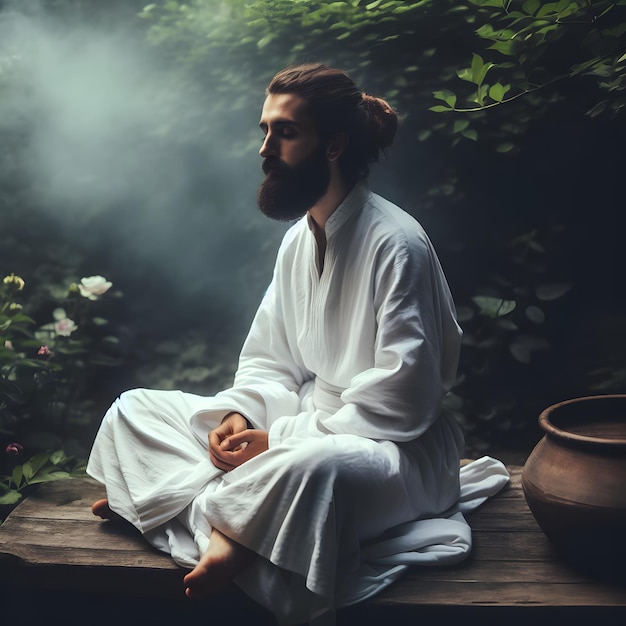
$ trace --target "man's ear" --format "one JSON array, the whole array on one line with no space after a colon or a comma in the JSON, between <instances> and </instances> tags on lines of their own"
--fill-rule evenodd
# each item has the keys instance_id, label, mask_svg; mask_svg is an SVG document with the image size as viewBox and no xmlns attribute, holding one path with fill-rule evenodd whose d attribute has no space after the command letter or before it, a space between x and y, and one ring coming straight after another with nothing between
<instances>
[{"instance_id":1,"label":"man's ear","mask_svg":"<svg viewBox=\"0 0 626 626\"><path fill-rule=\"evenodd\" d=\"M337 160L345 150L348 144L349 138L347 132L339 132L332 135L331 136L328 141L326 151L326 156L329 162Z\"/></svg>"}]
</instances>

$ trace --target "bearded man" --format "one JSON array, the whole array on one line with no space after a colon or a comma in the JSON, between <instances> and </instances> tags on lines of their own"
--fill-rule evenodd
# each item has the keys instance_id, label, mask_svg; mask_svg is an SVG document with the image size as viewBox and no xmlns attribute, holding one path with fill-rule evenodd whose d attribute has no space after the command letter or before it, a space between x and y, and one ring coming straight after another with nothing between
<instances>
[{"instance_id":1,"label":"bearded man","mask_svg":"<svg viewBox=\"0 0 626 626\"><path fill-rule=\"evenodd\" d=\"M280 624L297 624L332 615L335 608L366 599L396 579L412 563L455 563L466 556L471 545L469 527L460 513L495 492L509 479L504 465L487 457L460 471L463 436L456 422L442 412L442 400L455 379L461 336L449 288L433 247L421 226L409 215L368 189L368 168L393 141L398 116L385 100L362 93L346 73L323 65L299 65L280 71L269 84L259 126L265 135L260 153L266 177L258 192L259 208L272 219L295 220L279 248L274 274L243 347L233 386L211 398L177 391L134 390L123 393L105 416L89 458L88 473L106 485L107 499L93 504L95 515L131 522L151 543L191 570L184 578L185 593L191 598L213 594L233 582L275 615Z\"/></svg>"}]
</instances>

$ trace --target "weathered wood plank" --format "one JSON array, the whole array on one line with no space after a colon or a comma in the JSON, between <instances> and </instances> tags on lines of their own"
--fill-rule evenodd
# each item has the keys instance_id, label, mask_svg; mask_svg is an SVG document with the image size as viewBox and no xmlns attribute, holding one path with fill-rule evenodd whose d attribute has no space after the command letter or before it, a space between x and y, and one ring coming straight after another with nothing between
<instances>
[{"instance_id":1,"label":"weathered wood plank","mask_svg":"<svg viewBox=\"0 0 626 626\"><path fill-rule=\"evenodd\" d=\"M416 580L408 577L395 584L392 592L382 595L372 602L383 604L402 604L432 606L437 605L478 606L520 606L531 605L554 606L626 606L626 596L624 589L587 581L576 583L557 583L547 584L543 582L494 582L486 580L468 581L447 581L445 585L440 581Z\"/></svg>"},{"instance_id":2,"label":"weathered wood plank","mask_svg":"<svg viewBox=\"0 0 626 626\"><path fill-rule=\"evenodd\" d=\"M170 570L180 572L186 571L174 563L169 556L161 553L143 550L126 550L116 548L113 554L106 547L96 548L76 548L68 549L63 546L48 546L21 544L10 545L11 555L28 563L36 562L37 566L60 565L94 567L142 568L149 570Z\"/></svg>"},{"instance_id":3,"label":"weathered wood plank","mask_svg":"<svg viewBox=\"0 0 626 626\"><path fill-rule=\"evenodd\" d=\"M442 568L432 567L415 569L407 577L420 583L428 581L444 583L451 582L477 583L482 580L494 583L544 583L549 584L558 583L585 584L589 581L584 575L565 563L561 562L546 562L510 561L505 568L500 561L484 561L477 563L471 559L455 567L448 567Z\"/></svg>"},{"instance_id":4,"label":"weathered wood plank","mask_svg":"<svg viewBox=\"0 0 626 626\"><path fill-rule=\"evenodd\" d=\"M86 523L74 520L35 520L28 518L18 518L7 521L7 530L12 536L12 544L27 544L35 546L64 546L70 548L77 548L102 547L112 551L134 549L141 551L146 550L146 542L139 532L113 525L109 522L98 521L94 518Z\"/></svg>"},{"instance_id":5,"label":"weathered wood plank","mask_svg":"<svg viewBox=\"0 0 626 626\"><path fill-rule=\"evenodd\" d=\"M531 531L517 532L511 529L507 531L477 532L473 533L473 546L471 556L472 562L491 561L508 562L512 560L519 561L553 561L559 558L556 552L543 533Z\"/></svg>"},{"instance_id":6,"label":"weathered wood plank","mask_svg":"<svg viewBox=\"0 0 626 626\"><path fill-rule=\"evenodd\" d=\"M511 468L512 480L508 487L467 517L473 531L473 549L469 558L459 566L444 568L415 568L367 604L373 608L393 609L445 607L626 607L626 589L591 581L562 561L535 522L526 504L521 487L521 468ZM19 505L0 528L0 573L10 572L14 579L45 589L91 591L122 597L181 598L183 569L174 564L170 557L151 548L137 531L94 518L90 509L92 502L104 496L104 488L90 478L47 484Z\"/></svg>"}]
</instances>

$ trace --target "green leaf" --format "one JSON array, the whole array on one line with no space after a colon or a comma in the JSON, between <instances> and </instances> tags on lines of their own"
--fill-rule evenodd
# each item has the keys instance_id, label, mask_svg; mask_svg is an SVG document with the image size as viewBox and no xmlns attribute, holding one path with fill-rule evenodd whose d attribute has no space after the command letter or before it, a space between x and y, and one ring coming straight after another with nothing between
<instances>
[{"instance_id":1,"label":"green leaf","mask_svg":"<svg viewBox=\"0 0 626 626\"><path fill-rule=\"evenodd\" d=\"M626 54L625 52L622 56L617 59L616 64L623 63L621 62L626 61Z\"/></svg>"},{"instance_id":2,"label":"green leaf","mask_svg":"<svg viewBox=\"0 0 626 626\"><path fill-rule=\"evenodd\" d=\"M485 63L480 55L473 53L471 67L471 82L472 82L479 86L482 85L487 73L496 64L489 62Z\"/></svg>"},{"instance_id":3,"label":"green leaf","mask_svg":"<svg viewBox=\"0 0 626 626\"><path fill-rule=\"evenodd\" d=\"M23 476L23 471L21 466L16 466L13 470L12 475L12 479L17 488L21 487L22 480Z\"/></svg>"},{"instance_id":4,"label":"green leaf","mask_svg":"<svg viewBox=\"0 0 626 626\"><path fill-rule=\"evenodd\" d=\"M572 288L572 284L568 283L556 283L552 284L547 284L536 288L536 294L539 299L545 301L550 301L558 299L568 292Z\"/></svg>"},{"instance_id":5,"label":"green leaf","mask_svg":"<svg viewBox=\"0 0 626 626\"><path fill-rule=\"evenodd\" d=\"M514 149L515 145L509 142L505 142L500 144L499 144L496 149L497 152L501 153L505 153L509 152Z\"/></svg>"},{"instance_id":6,"label":"green leaf","mask_svg":"<svg viewBox=\"0 0 626 626\"><path fill-rule=\"evenodd\" d=\"M453 133L460 133L468 128L470 124L469 120L465 119L458 119L454 122L453 129Z\"/></svg>"},{"instance_id":7,"label":"green leaf","mask_svg":"<svg viewBox=\"0 0 626 626\"><path fill-rule=\"evenodd\" d=\"M47 452L41 452L29 460L29 464L31 468L33 473L32 475L36 475L42 467L48 463L51 455Z\"/></svg>"},{"instance_id":8,"label":"green leaf","mask_svg":"<svg viewBox=\"0 0 626 626\"><path fill-rule=\"evenodd\" d=\"M67 456L63 450L57 450L51 454L49 458L50 462L54 465L59 465L63 463L67 460Z\"/></svg>"},{"instance_id":9,"label":"green leaf","mask_svg":"<svg viewBox=\"0 0 626 626\"><path fill-rule=\"evenodd\" d=\"M454 108L457 100L457 96L453 92L449 90L439 90L433 92L433 95L436 99L444 101L449 107Z\"/></svg>"},{"instance_id":10,"label":"green leaf","mask_svg":"<svg viewBox=\"0 0 626 626\"><path fill-rule=\"evenodd\" d=\"M488 92L489 86L485 84L486 85L479 85L477 90L472 100L480 106L484 106L484 101L486 97Z\"/></svg>"},{"instance_id":11,"label":"green leaf","mask_svg":"<svg viewBox=\"0 0 626 626\"><path fill-rule=\"evenodd\" d=\"M22 469L23 477L26 479L27 483L29 479L34 475L34 471L31 464L27 462L22 465Z\"/></svg>"},{"instance_id":12,"label":"green leaf","mask_svg":"<svg viewBox=\"0 0 626 626\"><path fill-rule=\"evenodd\" d=\"M276 35L275 33L271 33L260 39L257 43L257 47L258 49L262 49L266 47L268 45L275 39Z\"/></svg>"},{"instance_id":13,"label":"green leaf","mask_svg":"<svg viewBox=\"0 0 626 626\"><path fill-rule=\"evenodd\" d=\"M457 76L461 79L470 82L474 82L473 80L471 68L465 68L457 70L456 69Z\"/></svg>"},{"instance_id":14,"label":"green leaf","mask_svg":"<svg viewBox=\"0 0 626 626\"><path fill-rule=\"evenodd\" d=\"M536 15L538 17L543 17L551 13L556 13L558 2L550 2L542 6L538 11Z\"/></svg>"},{"instance_id":15,"label":"green leaf","mask_svg":"<svg viewBox=\"0 0 626 626\"><path fill-rule=\"evenodd\" d=\"M523 11L530 15L535 15L537 11L541 4L541 0L527 0L522 6Z\"/></svg>"},{"instance_id":16,"label":"green leaf","mask_svg":"<svg viewBox=\"0 0 626 626\"><path fill-rule=\"evenodd\" d=\"M513 52L515 43L512 39L507 41L498 41L490 45L488 49L492 49L497 51L506 56L511 56ZM499 66L502 67L502 64Z\"/></svg>"},{"instance_id":17,"label":"green leaf","mask_svg":"<svg viewBox=\"0 0 626 626\"><path fill-rule=\"evenodd\" d=\"M506 93L510 89L510 85L503 85L498 82L491 86L489 90L489 97L498 102L502 102Z\"/></svg>"},{"instance_id":18,"label":"green leaf","mask_svg":"<svg viewBox=\"0 0 626 626\"><path fill-rule=\"evenodd\" d=\"M414 9L416 7L412 6L402 6L400 7L395 8L391 11L393 15L398 15L406 13Z\"/></svg>"},{"instance_id":19,"label":"green leaf","mask_svg":"<svg viewBox=\"0 0 626 626\"><path fill-rule=\"evenodd\" d=\"M534 323L538 324L542 324L545 320L545 315L543 311L537 306L531 305L526 308L525 313L527 318Z\"/></svg>"},{"instance_id":20,"label":"green leaf","mask_svg":"<svg viewBox=\"0 0 626 626\"><path fill-rule=\"evenodd\" d=\"M430 109L428 110L435 112L448 112L454 110L450 107L449 107L442 105L436 105L428 108Z\"/></svg>"},{"instance_id":21,"label":"green leaf","mask_svg":"<svg viewBox=\"0 0 626 626\"><path fill-rule=\"evenodd\" d=\"M71 476L68 472L64 471L52 471L47 473L38 475L29 482L29 484L38 484L42 483L55 481L57 480L71 478Z\"/></svg>"},{"instance_id":22,"label":"green leaf","mask_svg":"<svg viewBox=\"0 0 626 626\"><path fill-rule=\"evenodd\" d=\"M1 496L0 497L0 505L12 505L20 501L23 497L21 493L14 490L12 490L7 493Z\"/></svg>"},{"instance_id":23,"label":"green leaf","mask_svg":"<svg viewBox=\"0 0 626 626\"><path fill-rule=\"evenodd\" d=\"M473 52L472 58L471 69L472 82L479 84L478 79L481 73L484 66L484 62L481 56Z\"/></svg>"},{"instance_id":24,"label":"green leaf","mask_svg":"<svg viewBox=\"0 0 626 626\"><path fill-rule=\"evenodd\" d=\"M491 7L504 8L504 0L469 0L474 4L478 5L482 7Z\"/></svg>"},{"instance_id":25,"label":"green leaf","mask_svg":"<svg viewBox=\"0 0 626 626\"><path fill-rule=\"evenodd\" d=\"M500 317L510 314L516 307L516 302L513 300L506 300L499 298L487 296L476 296L471 299L479 308L480 313L494 319Z\"/></svg>"}]
</instances>

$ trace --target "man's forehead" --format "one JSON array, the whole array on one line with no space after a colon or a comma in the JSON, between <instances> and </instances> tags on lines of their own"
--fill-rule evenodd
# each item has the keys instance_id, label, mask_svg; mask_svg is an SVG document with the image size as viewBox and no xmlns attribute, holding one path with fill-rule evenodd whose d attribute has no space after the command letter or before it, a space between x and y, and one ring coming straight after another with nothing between
<instances>
[{"instance_id":1,"label":"man's forehead","mask_svg":"<svg viewBox=\"0 0 626 626\"><path fill-rule=\"evenodd\" d=\"M300 95L289 93L285 94L269 94L266 98L263 106L260 123L265 124L278 121L285 122L291 121L295 123L301 124L313 123L309 113L306 101Z\"/></svg>"}]
</instances>

